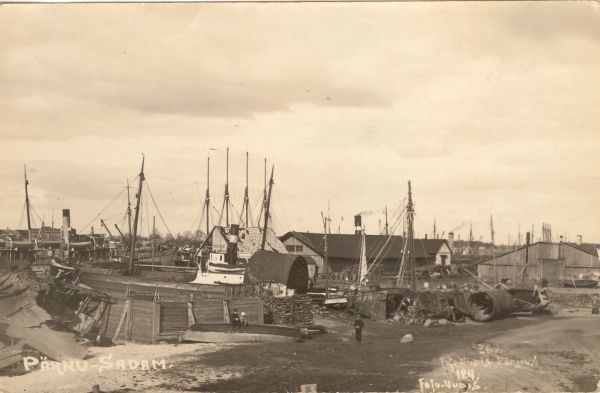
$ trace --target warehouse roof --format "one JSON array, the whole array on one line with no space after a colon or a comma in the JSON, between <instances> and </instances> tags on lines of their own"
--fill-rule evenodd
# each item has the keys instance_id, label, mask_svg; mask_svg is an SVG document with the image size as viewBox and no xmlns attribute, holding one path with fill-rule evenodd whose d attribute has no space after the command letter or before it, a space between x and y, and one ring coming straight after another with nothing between
<instances>
[{"instance_id":1,"label":"warehouse roof","mask_svg":"<svg viewBox=\"0 0 600 393\"><path fill-rule=\"evenodd\" d=\"M402 236L370 235L366 235L365 238L367 259L373 259L377 257L385 259L398 259L402 257L402 251L404 246L404 242ZM359 258L361 238L358 234L327 234L328 250L328 256L332 258L355 259ZM324 234L320 233L300 232L292 231L287 233L280 238L284 243L288 238L294 237L320 255L324 255ZM417 258L422 258L435 255L447 241L443 239L415 239L415 254Z\"/></svg>"}]
</instances>

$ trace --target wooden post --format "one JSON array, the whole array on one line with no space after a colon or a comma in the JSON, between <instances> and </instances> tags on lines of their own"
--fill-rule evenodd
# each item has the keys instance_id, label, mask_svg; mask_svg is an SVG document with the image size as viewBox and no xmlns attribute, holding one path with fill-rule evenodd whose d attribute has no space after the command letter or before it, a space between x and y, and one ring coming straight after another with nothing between
<instances>
[{"instance_id":1,"label":"wooden post","mask_svg":"<svg viewBox=\"0 0 600 393\"><path fill-rule=\"evenodd\" d=\"M223 307L224 319L224 323L229 324L231 323L230 318L229 311L228 300L223 300Z\"/></svg>"},{"instance_id":2,"label":"wooden post","mask_svg":"<svg viewBox=\"0 0 600 393\"><path fill-rule=\"evenodd\" d=\"M154 345L158 339L158 338L160 331L160 303L156 301L154 301L153 306L153 328L152 341Z\"/></svg>"},{"instance_id":3,"label":"wooden post","mask_svg":"<svg viewBox=\"0 0 600 393\"><path fill-rule=\"evenodd\" d=\"M101 392L98 384L92 386L92 393L99 393Z\"/></svg>"},{"instance_id":4,"label":"wooden post","mask_svg":"<svg viewBox=\"0 0 600 393\"><path fill-rule=\"evenodd\" d=\"M257 304L258 312L257 323L260 324L264 324L264 304L262 299L258 299Z\"/></svg>"},{"instance_id":5,"label":"wooden post","mask_svg":"<svg viewBox=\"0 0 600 393\"><path fill-rule=\"evenodd\" d=\"M188 326L190 327L196 324L195 319L193 312L193 304L192 302L188 302L187 304L188 320Z\"/></svg>"},{"instance_id":6,"label":"wooden post","mask_svg":"<svg viewBox=\"0 0 600 393\"><path fill-rule=\"evenodd\" d=\"M317 384L304 384L306 385L301 385L301 393L317 393Z\"/></svg>"},{"instance_id":7,"label":"wooden post","mask_svg":"<svg viewBox=\"0 0 600 393\"><path fill-rule=\"evenodd\" d=\"M127 315L128 315L130 306L130 299L127 299L119 322L116 330L113 337L113 341L115 341L118 339L120 331Z\"/></svg>"}]
</instances>

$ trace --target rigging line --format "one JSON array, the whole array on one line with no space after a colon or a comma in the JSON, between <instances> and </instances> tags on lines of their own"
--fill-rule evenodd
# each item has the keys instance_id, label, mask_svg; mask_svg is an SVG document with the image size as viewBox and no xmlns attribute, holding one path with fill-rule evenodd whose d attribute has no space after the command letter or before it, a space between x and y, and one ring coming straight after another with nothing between
<instances>
[{"instance_id":1,"label":"rigging line","mask_svg":"<svg viewBox=\"0 0 600 393\"><path fill-rule=\"evenodd\" d=\"M367 274L369 274L371 270L376 268L383 260L383 258L379 259L383 251L389 243L398 229L400 225L399 226L399 221L394 221L393 226L392 224L390 234L391 235L387 236L387 240L383 247L380 249L369 269L367 269ZM391 244L390 247L391 249Z\"/></svg>"},{"instance_id":2,"label":"rigging line","mask_svg":"<svg viewBox=\"0 0 600 393\"><path fill-rule=\"evenodd\" d=\"M126 188L123 188L117 195L114 199L110 201L108 205L107 205L91 220L81 229L80 228L80 232L82 232L90 226L97 218L101 216L101 214L117 200L126 190Z\"/></svg>"},{"instance_id":3,"label":"rigging line","mask_svg":"<svg viewBox=\"0 0 600 393\"><path fill-rule=\"evenodd\" d=\"M121 217L120 213L116 213L118 214L115 214L106 218L104 218L104 221L107 222L113 219L118 216ZM125 213L125 217L127 214L128 213ZM122 219L123 221L123 218Z\"/></svg>"},{"instance_id":4,"label":"rigging line","mask_svg":"<svg viewBox=\"0 0 600 393\"><path fill-rule=\"evenodd\" d=\"M383 259L384 258L380 258L383 252L386 248L389 243L389 239L393 238L390 236L388 239L388 242L386 242L376 255L373 262L369 268L367 270L367 274L368 274L372 271L373 271L382 263ZM395 232L394 228L392 228L392 236Z\"/></svg>"},{"instance_id":5,"label":"rigging line","mask_svg":"<svg viewBox=\"0 0 600 393\"><path fill-rule=\"evenodd\" d=\"M225 209L225 206L226 202L224 198L221 210L219 215L218 226L221 226L221 224L223 217L223 213Z\"/></svg>"},{"instance_id":6,"label":"rigging line","mask_svg":"<svg viewBox=\"0 0 600 393\"><path fill-rule=\"evenodd\" d=\"M17 224L18 224L19 227L22 227L23 225L23 221L24 215L26 208L26 203L25 201L21 210L21 214Z\"/></svg>"},{"instance_id":7,"label":"rigging line","mask_svg":"<svg viewBox=\"0 0 600 393\"><path fill-rule=\"evenodd\" d=\"M202 232L202 225L203 227L206 211L206 206L207 205L203 204L198 226L198 231ZM206 235L208 235L207 233Z\"/></svg>"},{"instance_id":8,"label":"rigging line","mask_svg":"<svg viewBox=\"0 0 600 393\"><path fill-rule=\"evenodd\" d=\"M146 203L144 203L146 215L147 221L146 221L148 232L148 234L149 238L151 234L152 234L150 228L150 223L148 209L148 204ZM147 190L143 190L146 192L147 194ZM145 199L146 201L147 199L147 195Z\"/></svg>"},{"instance_id":9,"label":"rigging line","mask_svg":"<svg viewBox=\"0 0 600 393\"><path fill-rule=\"evenodd\" d=\"M201 226L202 222L203 210L202 212L197 214L189 229L191 233L194 229L198 229L199 230L201 228L196 228L196 223L199 222ZM203 209L204 211L204 208Z\"/></svg>"},{"instance_id":10,"label":"rigging line","mask_svg":"<svg viewBox=\"0 0 600 393\"><path fill-rule=\"evenodd\" d=\"M392 215L392 222L391 226L395 225L401 217L403 212L401 209L403 205L400 205ZM378 241L373 249L377 250L386 246L385 245L389 239L388 236L392 236L388 233L388 235L381 238ZM395 219L396 214L400 215L396 218ZM388 225L388 231L389 233L389 229L390 225Z\"/></svg>"},{"instance_id":11,"label":"rigging line","mask_svg":"<svg viewBox=\"0 0 600 393\"><path fill-rule=\"evenodd\" d=\"M146 186L148 190L148 192L154 205L161 220L167 231L167 233L172 235L172 233L166 223L158 207L151 191L151 189L147 180L146 181Z\"/></svg>"},{"instance_id":12,"label":"rigging line","mask_svg":"<svg viewBox=\"0 0 600 393\"><path fill-rule=\"evenodd\" d=\"M127 213L125 213L117 223L117 224L122 225L124 223L126 218L127 218ZM104 220L105 222L108 220Z\"/></svg>"},{"instance_id":13,"label":"rigging line","mask_svg":"<svg viewBox=\"0 0 600 393\"><path fill-rule=\"evenodd\" d=\"M234 202L230 202L230 206L233 212L233 213L232 217L236 217L239 216L239 212L240 213L235 207L233 203ZM232 219L231 221L233 221Z\"/></svg>"},{"instance_id":14,"label":"rigging line","mask_svg":"<svg viewBox=\"0 0 600 393\"><path fill-rule=\"evenodd\" d=\"M34 207L32 203L30 201L30 211L32 211L34 215L38 220L41 223L43 223L43 219L42 219L37 211ZM40 227L41 229L41 224Z\"/></svg>"},{"instance_id":15,"label":"rigging line","mask_svg":"<svg viewBox=\"0 0 600 393\"><path fill-rule=\"evenodd\" d=\"M289 218L287 214L287 210L282 202L284 200L279 193L276 188L274 191L275 201L276 212L280 213L279 214L275 216L279 219L277 220L282 220L284 225L288 228L291 228L290 222Z\"/></svg>"},{"instance_id":16,"label":"rigging line","mask_svg":"<svg viewBox=\"0 0 600 393\"><path fill-rule=\"evenodd\" d=\"M251 226L253 227L254 225L254 220L251 207L249 202L247 207L248 211L248 217L250 221L250 223L246 223L246 227Z\"/></svg>"}]
</instances>

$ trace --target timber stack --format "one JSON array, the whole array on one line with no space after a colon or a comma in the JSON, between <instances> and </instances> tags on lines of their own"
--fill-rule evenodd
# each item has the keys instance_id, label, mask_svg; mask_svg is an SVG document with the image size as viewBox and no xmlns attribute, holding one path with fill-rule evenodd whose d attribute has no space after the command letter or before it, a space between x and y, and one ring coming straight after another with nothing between
<instances>
[{"instance_id":1,"label":"timber stack","mask_svg":"<svg viewBox=\"0 0 600 393\"><path fill-rule=\"evenodd\" d=\"M272 315L273 320L273 324L282 325L313 325L312 302L310 297L306 295L296 295L294 296L280 298L272 297L265 301L265 306Z\"/></svg>"}]
</instances>

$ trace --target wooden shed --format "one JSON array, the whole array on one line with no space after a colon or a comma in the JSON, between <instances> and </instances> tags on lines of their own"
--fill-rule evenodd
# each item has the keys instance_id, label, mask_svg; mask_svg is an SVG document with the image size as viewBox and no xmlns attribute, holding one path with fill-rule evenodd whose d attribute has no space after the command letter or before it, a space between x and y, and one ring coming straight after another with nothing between
<instances>
[{"instance_id":1,"label":"wooden shed","mask_svg":"<svg viewBox=\"0 0 600 393\"><path fill-rule=\"evenodd\" d=\"M600 261L597 250L593 248L571 243L558 243L539 242L519 248L513 251L496 256L478 264L478 276L485 281L500 281L504 279L509 279L513 281L520 281L524 276L531 281L538 280L544 278L551 282L559 282L564 277L575 277L581 274L585 275L600 271Z\"/></svg>"}]
</instances>

